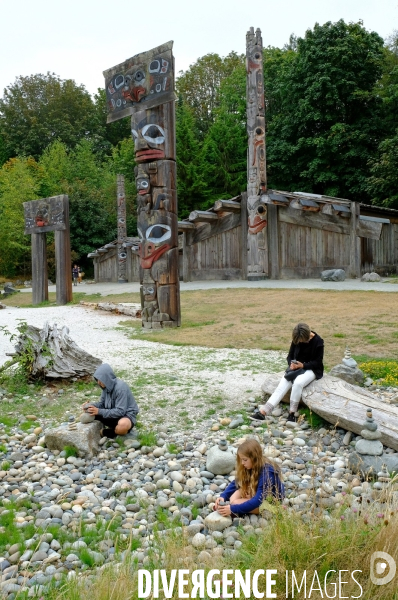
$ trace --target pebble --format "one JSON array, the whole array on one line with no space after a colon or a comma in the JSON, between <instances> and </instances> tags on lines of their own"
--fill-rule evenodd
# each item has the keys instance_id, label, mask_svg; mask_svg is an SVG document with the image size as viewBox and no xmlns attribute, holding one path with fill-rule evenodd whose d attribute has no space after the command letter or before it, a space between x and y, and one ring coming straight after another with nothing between
<instances>
[{"instance_id":1,"label":"pebble","mask_svg":"<svg viewBox=\"0 0 398 600\"><path fill-rule=\"evenodd\" d=\"M287 497L284 502L287 509L308 516L313 508L321 514L336 504L359 508L360 499L378 494L377 485L369 484L350 474L347 464L351 450L352 435L342 429L313 431L304 424L287 423L279 406L268 420L268 428L263 430L244 425L242 418L223 416L196 429L194 435L157 430L157 445L141 447L139 440L127 438L122 450L115 444L104 444L98 457L91 460L67 456L62 452L51 452L38 440L43 428L36 427L35 433L20 433L2 440L7 449L2 458L10 463L9 471L0 471L0 497L6 510L11 495L14 499L30 497L33 509L20 508L16 513L16 524L23 531L30 522L35 528L36 533L22 544L12 544L0 561L4 584L20 586L24 570L32 562L37 574L29 573L27 587L42 586L41 595L45 597L46 586L67 570L78 577L83 565L79 557L82 548L86 548L96 566L118 559L114 536L119 535L126 541L131 535L141 543L134 555L142 565L147 565L158 509L179 520L197 562L208 565L218 556L223 557L241 548L245 532L259 534L268 521L253 515L238 520L222 516L212 510L216 497L234 478L237 446L248 436L256 436L265 442L264 454L282 467ZM206 463L210 448L217 447L219 440L229 436L228 452L232 460L227 469L214 472ZM88 547L78 523L83 522L88 532L96 527L98 518L118 523L116 532L107 531L104 539ZM39 534L40 529L57 523L68 535L70 541L62 542L50 534ZM234 421L238 421L238 435L227 432ZM167 451L171 442L178 449L175 454Z\"/></svg>"}]
</instances>

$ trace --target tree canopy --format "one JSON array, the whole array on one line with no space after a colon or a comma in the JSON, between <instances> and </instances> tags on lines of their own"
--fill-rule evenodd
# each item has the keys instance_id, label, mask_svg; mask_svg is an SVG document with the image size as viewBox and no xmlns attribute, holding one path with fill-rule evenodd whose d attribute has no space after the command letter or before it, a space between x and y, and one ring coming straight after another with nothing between
<instances>
[{"instance_id":1,"label":"tree canopy","mask_svg":"<svg viewBox=\"0 0 398 600\"><path fill-rule=\"evenodd\" d=\"M336 23L317 24L300 39L293 34L282 48L264 48L264 73L268 185L275 188L320 193L398 208L398 34L395 30L385 43L378 34L364 28L361 22L348 24L341 20ZM83 265L86 254L116 237L116 173L125 174L128 205L128 235L136 234L134 166L134 145L131 138L129 117L106 125L106 102L104 89L91 97L84 86L50 73L18 78L6 88L0 102L0 274L29 273L29 237L23 235L22 201L63 193L70 196L72 250ZM246 189L246 72L244 56L232 51L225 58L213 53L201 57L177 78L176 128L179 217L184 219L193 209L207 209L217 198L231 198Z\"/></svg>"}]
</instances>

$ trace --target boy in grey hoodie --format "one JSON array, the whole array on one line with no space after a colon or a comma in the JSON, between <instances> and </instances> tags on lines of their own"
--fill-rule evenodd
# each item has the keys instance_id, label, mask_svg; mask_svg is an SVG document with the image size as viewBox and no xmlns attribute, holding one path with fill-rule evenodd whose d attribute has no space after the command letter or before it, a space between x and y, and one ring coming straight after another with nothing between
<instances>
[{"instance_id":1,"label":"boy in grey hoodie","mask_svg":"<svg viewBox=\"0 0 398 600\"><path fill-rule=\"evenodd\" d=\"M94 374L94 378L102 389L102 393L100 397L100 401L96 403L90 403L86 410L89 414L94 415L96 420L100 420L104 424L105 428L103 434L108 437L113 438L117 435L125 435L133 428L136 423L136 417L139 411L138 406L128 384L117 378L109 364L103 363L97 369Z\"/></svg>"}]
</instances>

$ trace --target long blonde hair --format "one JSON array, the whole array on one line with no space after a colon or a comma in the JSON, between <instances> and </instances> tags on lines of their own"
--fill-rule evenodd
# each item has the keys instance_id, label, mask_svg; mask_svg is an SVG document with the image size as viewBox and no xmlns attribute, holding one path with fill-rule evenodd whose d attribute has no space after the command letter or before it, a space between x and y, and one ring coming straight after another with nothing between
<instances>
[{"instance_id":1,"label":"long blonde hair","mask_svg":"<svg viewBox=\"0 0 398 600\"><path fill-rule=\"evenodd\" d=\"M272 466L275 472L280 476L280 470L278 466L264 456L261 446L257 440L251 438L242 443L239 447L237 452L236 473L236 482L241 491L243 497L252 497L255 495L257 488L259 479L264 465L268 464ZM243 466L240 459L243 456L249 458L252 463L252 468L248 469Z\"/></svg>"}]
</instances>

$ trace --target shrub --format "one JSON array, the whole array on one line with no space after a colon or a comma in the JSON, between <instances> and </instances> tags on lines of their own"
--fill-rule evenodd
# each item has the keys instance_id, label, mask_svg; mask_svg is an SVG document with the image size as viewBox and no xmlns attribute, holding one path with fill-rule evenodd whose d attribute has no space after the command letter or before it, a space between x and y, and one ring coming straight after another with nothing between
<instances>
[{"instance_id":1,"label":"shrub","mask_svg":"<svg viewBox=\"0 0 398 600\"><path fill-rule=\"evenodd\" d=\"M359 364L359 368L369 377L375 380L380 380L380 385L391 386L398 386L398 361L394 360L373 360Z\"/></svg>"}]
</instances>

